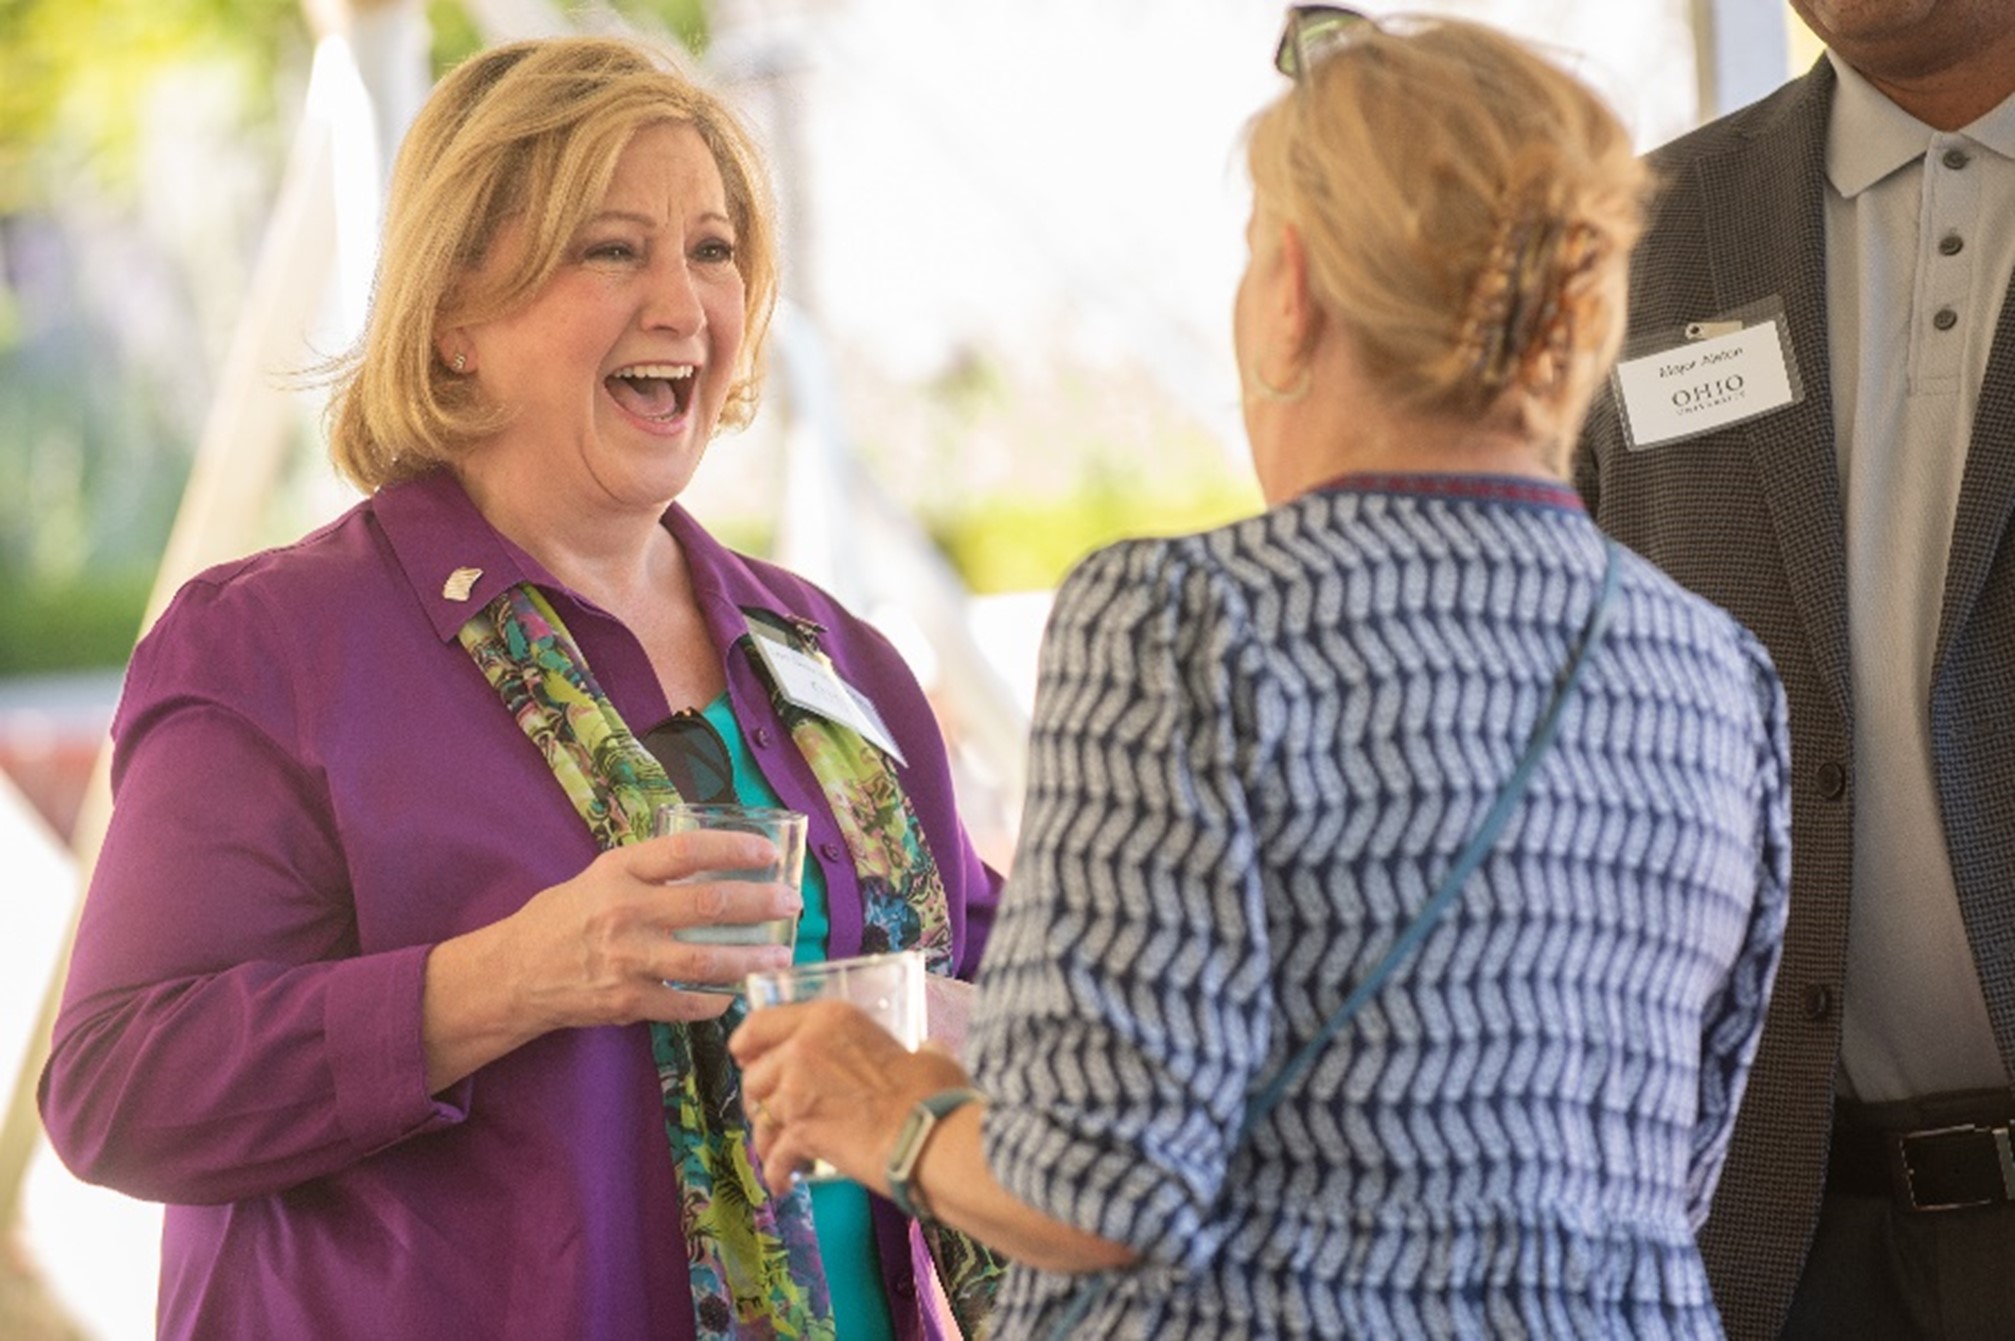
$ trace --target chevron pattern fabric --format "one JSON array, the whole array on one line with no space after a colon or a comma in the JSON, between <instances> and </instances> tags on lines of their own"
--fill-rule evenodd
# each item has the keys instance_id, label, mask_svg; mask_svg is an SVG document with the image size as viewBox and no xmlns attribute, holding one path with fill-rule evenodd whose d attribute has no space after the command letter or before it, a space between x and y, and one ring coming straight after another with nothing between
<instances>
[{"instance_id":1,"label":"chevron pattern fabric","mask_svg":"<svg viewBox=\"0 0 2015 1341\"><path fill-rule=\"evenodd\" d=\"M991 1170L1030 1205L1143 1253L1084 1320L1079 1337L1707 1337L1721 1334L1694 1236L1717 1177L1776 971L1789 866L1784 699L1762 646L1725 614L1627 554L1614 620L1529 794L1446 920L1242 1145L1234 1143L1244 1104L1326 1018L1424 903L1514 767L1601 583L1603 541L1571 492L1540 483L1467 477L1356 478L1202 536L1124 543L1090 557L1064 584L1045 640L1021 844L984 967L969 1060L992 1102L983 1131ZM1047 1337L1078 1287L1073 1278L1016 1269L1002 1286L993 1336Z\"/></svg>"}]
</instances>

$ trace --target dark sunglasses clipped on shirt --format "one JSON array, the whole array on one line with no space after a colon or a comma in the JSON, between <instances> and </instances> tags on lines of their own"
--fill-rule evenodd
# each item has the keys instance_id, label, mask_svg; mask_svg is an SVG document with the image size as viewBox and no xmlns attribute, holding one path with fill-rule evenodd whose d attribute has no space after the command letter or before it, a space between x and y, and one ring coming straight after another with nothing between
<instances>
[{"instance_id":1,"label":"dark sunglasses clipped on shirt","mask_svg":"<svg viewBox=\"0 0 2015 1341\"><path fill-rule=\"evenodd\" d=\"M1370 16L1348 8L1324 5L1291 5L1274 60L1277 71L1299 82L1303 72L1327 54L1378 26Z\"/></svg>"},{"instance_id":2,"label":"dark sunglasses clipped on shirt","mask_svg":"<svg viewBox=\"0 0 2015 1341\"><path fill-rule=\"evenodd\" d=\"M689 804L715 804L735 801L732 760L727 747L717 730L699 711L687 707L644 734L640 741L662 767L682 799Z\"/></svg>"}]
</instances>

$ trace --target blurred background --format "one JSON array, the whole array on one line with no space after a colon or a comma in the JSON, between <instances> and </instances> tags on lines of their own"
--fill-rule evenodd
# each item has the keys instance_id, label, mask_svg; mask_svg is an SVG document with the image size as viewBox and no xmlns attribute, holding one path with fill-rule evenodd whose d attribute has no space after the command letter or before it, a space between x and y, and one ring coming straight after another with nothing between
<instances>
[{"instance_id":1,"label":"blurred background","mask_svg":"<svg viewBox=\"0 0 2015 1341\"><path fill-rule=\"evenodd\" d=\"M483 45L543 32L629 28L667 37L744 113L768 149L785 227L784 287L764 409L750 429L717 441L686 502L730 542L799 567L879 623L909 656L956 744L962 805L989 860L1010 864L1036 646L1051 590L1073 560L1114 536L1206 526L1258 509L1240 435L1228 320L1248 202L1240 130L1282 83L1269 64L1284 8L1271 0L634 0L582 9L504 0L0 0L0 856L0 1080L10 1101L0 1139L0 1339L150 1337L160 1210L74 1183L38 1140L32 1092L71 919L104 822L103 739L132 642L173 587L206 564L297 536L355 501L326 465L315 366L354 340L368 300L382 183L402 127L438 73ZM1608 95L1645 149L1767 92L1818 50L1782 5L1751 0L1472 0L1413 8L1484 19L1536 39Z\"/></svg>"}]
</instances>

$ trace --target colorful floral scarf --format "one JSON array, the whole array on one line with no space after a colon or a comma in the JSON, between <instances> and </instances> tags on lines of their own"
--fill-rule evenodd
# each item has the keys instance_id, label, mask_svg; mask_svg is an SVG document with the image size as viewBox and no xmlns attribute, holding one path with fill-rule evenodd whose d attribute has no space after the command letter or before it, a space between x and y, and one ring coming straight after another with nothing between
<instances>
[{"instance_id":1,"label":"colorful floral scarf","mask_svg":"<svg viewBox=\"0 0 2015 1341\"><path fill-rule=\"evenodd\" d=\"M650 1027L671 1155L677 1171L698 1331L701 1341L831 1341L836 1329L805 1187L774 1197L757 1176L750 1157L750 1129L726 1040L745 1013L740 1001L718 1020ZM528 583L505 591L463 626L458 637L534 744L603 850L649 837L655 807L678 800L676 790L600 689L582 653L547 600ZM784 700L771 686L773 703L815 776L848 845L865 899L864 953L920 948L931 971L947 975L954 969L948 900L918 817L885 757L855 732ZM927 1236L960 1329L977 1337L1003 1264L989 1252L958 1235L929 1226ZM775 633L801 652L818 656L814 626L776 626Z\"/></svg>"}]
</instances>

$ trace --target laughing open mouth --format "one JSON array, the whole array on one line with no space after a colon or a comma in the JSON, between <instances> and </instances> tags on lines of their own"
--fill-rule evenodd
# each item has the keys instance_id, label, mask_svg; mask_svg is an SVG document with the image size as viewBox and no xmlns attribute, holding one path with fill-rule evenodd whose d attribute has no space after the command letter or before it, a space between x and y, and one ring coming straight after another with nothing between
<instances>
[{"instance_id":1,"label":"laughing open mouth","mask_svg":"<svg viewBox=\"0 0 2015 1341\"><path fill-rule=\"evenodd\" d=\"M643 364L624 368L606 378L605 385L618 404L637 417L668 423L686 412L692 400L696 368L689 364Z\"/></svg>"}]
</instances>

